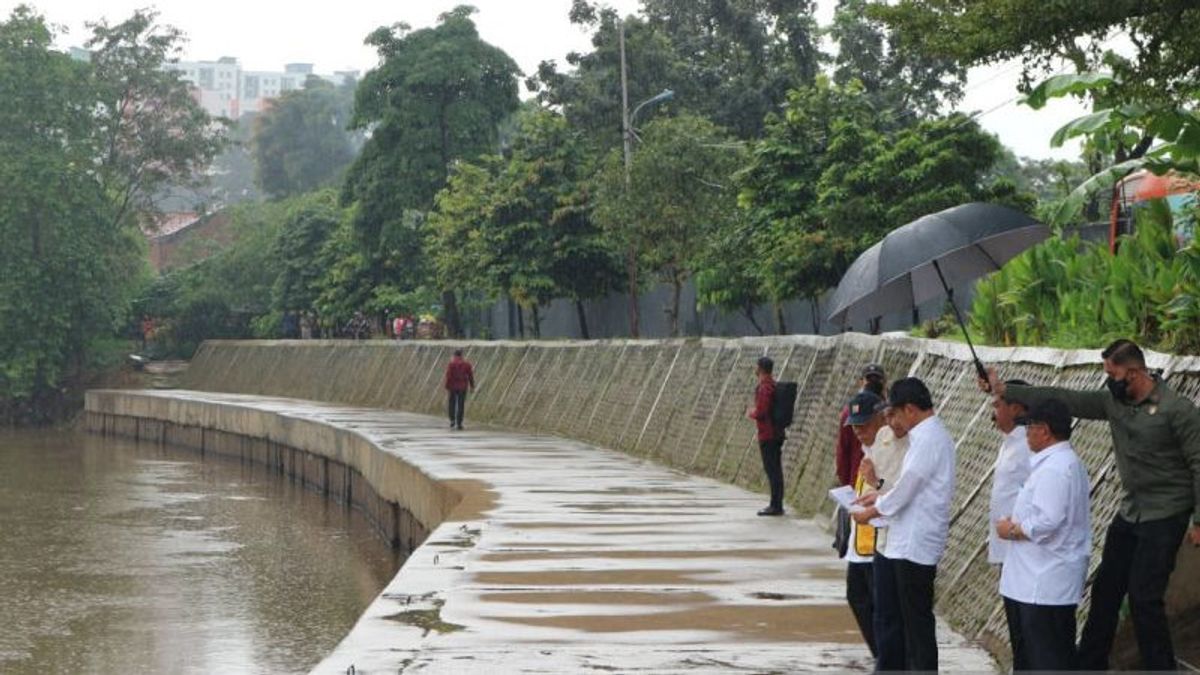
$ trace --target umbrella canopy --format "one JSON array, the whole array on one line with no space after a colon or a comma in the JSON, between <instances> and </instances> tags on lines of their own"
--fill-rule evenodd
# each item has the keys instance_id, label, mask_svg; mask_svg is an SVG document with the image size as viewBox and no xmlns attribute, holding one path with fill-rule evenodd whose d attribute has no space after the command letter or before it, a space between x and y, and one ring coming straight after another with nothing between
<instances>
[{"instance_id":1,"label":"umbrella canopy","mask_svg":"<svg viewBox=\"0 0 1200 675\"><path fill-rule=\"evenodd\" d=\"M1049 228L1014 209L994 204L968 203L928 215L894 230L860 256L848 269L831 299L829 321L842 325L905 310L948 293L951 286L976 279L999 269L1004 263L1050 235Z\"/></svg>"}]
</instances>

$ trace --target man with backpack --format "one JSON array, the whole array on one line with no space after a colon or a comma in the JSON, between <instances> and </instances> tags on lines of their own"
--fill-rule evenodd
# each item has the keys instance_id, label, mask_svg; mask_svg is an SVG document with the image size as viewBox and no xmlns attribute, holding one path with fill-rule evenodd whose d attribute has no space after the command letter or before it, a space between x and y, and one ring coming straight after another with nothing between
<instances>
[{"instance_id":1,"label":"man with backpack","mask_svg":"<svg viewBox=\"0 0 1200 675\"><path fill-rule=\"evenodd\" d=\"M796 383L776 383L773 377L773 360L763 355L756 363L756 374L758 381L755 393L755 404L747 409L747 417L755 421L761 457L770 488L771 496L769 506L757 512L761 516L783 516L784 482L782 464L782 446L785 439L785 428L791 424L796 392Z\"/></svg>"}]
</instances>

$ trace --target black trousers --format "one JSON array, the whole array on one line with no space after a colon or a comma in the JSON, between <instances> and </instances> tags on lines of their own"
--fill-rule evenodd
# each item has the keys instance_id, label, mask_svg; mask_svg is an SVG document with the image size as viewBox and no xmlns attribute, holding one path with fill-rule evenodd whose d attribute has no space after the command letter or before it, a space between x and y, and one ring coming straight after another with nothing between
<instances>
[{"instance_id":1,"label":"black trousers","mask_svg":"<svg viewBox=\"0 0 1200 675\"><path fill-rule=\"evenodd\" d=\"M1117 629L1122 601L1128 593L1130 612L1144 670L1173 670L1177 667L1165 611L1164 598L1170 575L1174 569L1177 554L1188 526L1189 514L1181 514L1169 518L1132 523L1116 515L1108 528L1101 560L1091 590L1091 607L1079 645L1079 664L1083 670L1107 670L1113 640Z\"/></svg>"},{"instance_id":2,"label":"black trousers","mask_svg":"<svg viewBox=\"0 0 1200 675\"><path fill-rule=\"evenodd\" d=\"M1076 621L1076 605L1055 606L1030 604L1003 597L1004 605L1012 648L1014 671L1075 671L1078 666L1075 649Z\"/></svg>"},{"instance_id":3,"label":"black trousers","mask_svg":"<svg viewBox=\"0 0 1200 675\"><path fill-rule=\"evenodd\" d=\"M764 470L767 476L771 494L770 507L774 509L783 509L784 483L782 464L782 449L783 439L758 442Z\"/></svg>"},{"instance_id":4,"label":"black trousers","mask_svg":"<svg viewBox=\"0 0 1200 675\"><path fill-rule=\"evenodd\" d=\"M877 654L876 671L908 670L923 671L938 671L938 654L936 636L936 621L933 610L934 588L937 566L923 565L901 559L891 559L877 553L873 561L875 592L875 617L874 628Z\"/></svg>"},{"instance_id":5,"label":"black trousers","mask_svg":"<svg viewBox=\"0 0 1200 675\"><path fill-rule=\"evenodd\" d=\"M873 565L868 562L849 562L847 566L846 589L846 597L863 637L873 656L876 656L874 628Z\"/></svg>"},{"instance_id":6,"label":"black trousers","mask_svg":"<svg viewBox=\"0 0 1200 675\"><path fill-rule=\"evenodd\" d=\"M464 389L464 391L450 391L448 403L450 421L453 426L462 427L465 410L465 405L467 393Z\"/></svg>"}]
</instances>

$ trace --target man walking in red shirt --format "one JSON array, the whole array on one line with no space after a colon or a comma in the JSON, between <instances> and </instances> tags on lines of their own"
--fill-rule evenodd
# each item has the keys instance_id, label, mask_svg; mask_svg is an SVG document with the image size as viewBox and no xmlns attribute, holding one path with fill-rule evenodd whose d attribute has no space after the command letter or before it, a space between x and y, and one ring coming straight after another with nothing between
<instances>
[{"instance_id":1,"label":"man walking in red shirt","mask_svg":"<svg viewBox=\"0 0 1200 675\"><path fill-rule=\"evenodd\" d=\"M757 512L761 516L778 516L783 514L784 483L781 452L784 436L782 429L777 429L772 418L772 411L776 385L773 375L773 360L765 356L758 359L756 366L756 374L759 380L755 394L755 404L747 409L747 417L755 421L762 462L767 476L771 494L769 506Z\"/></svg>"},{"instance_id":2,"label":"man walking in red shirt","mask_svg":"<svg viewBox=\"0 0 1200 675\"><path fill-rule=\"evenodd\" d=\"M462 430L466 398L468 387L473 393L475 385L472 365L463 357L462 349L457 349L447 367L444 380L444 384L449 396L449 416L451 429Z\"/></svg>"}]
</instances>

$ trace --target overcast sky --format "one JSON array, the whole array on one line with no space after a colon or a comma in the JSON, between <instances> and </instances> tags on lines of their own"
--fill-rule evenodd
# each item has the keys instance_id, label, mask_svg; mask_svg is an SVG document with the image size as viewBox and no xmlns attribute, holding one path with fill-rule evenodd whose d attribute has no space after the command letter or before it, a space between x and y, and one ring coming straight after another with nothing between
<instances>
[{"instance_id":1,"label":"overcast sky","mask_svg":"<svg viewBox=\"0 0 1200 675\"><path fill-rule=\"evenodd\" d=\"M417 28L434 24L437 16L459 4L472 4L480 10L474 18L484 39L508 52L525 72L532 72L540 61L553 58L561 63L567 52L589 48L588 35L568 22L567 13L572 0L337 0L323 3L280 3L249 0L157 0L162 21L180 27L190 38L184 53L184 60L212 60L222 56L236 56L247 69L280 70L288 62L312 62L318 72L352 69L366 71L376 63L375 51L363 45L363 38L376 27L403 21ZM962 111L990 111L978 118L982 126L995 133L1020 156L1075 158L1077 148L1051 150L1048 139L1056 128L1086 111L1076 103L1061 102L1036 112L1012 102L1020 67L1014 63L972 70ZM84 23L102 17L119 22L138 8L152 4L150 0L34 0L30 3L54 23L64 26L69 32L58 41L63 46L81 45L87 34ZM837 0L818 0L818 20L827 24ZM624 12L636 12L638 0L608 0L608 4ZM0 9L6 17L19 2L0 0Z\"/></svg>"}]
</instances>

